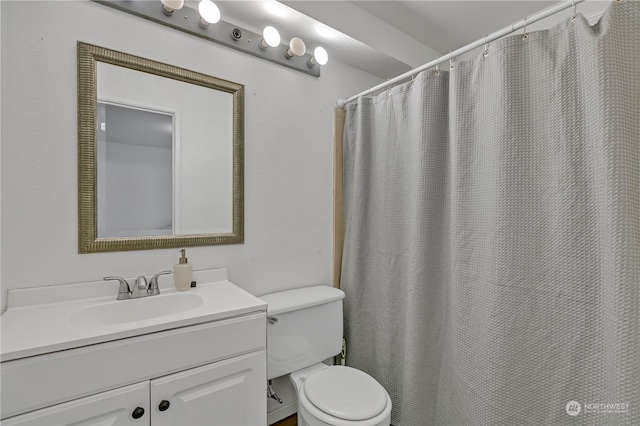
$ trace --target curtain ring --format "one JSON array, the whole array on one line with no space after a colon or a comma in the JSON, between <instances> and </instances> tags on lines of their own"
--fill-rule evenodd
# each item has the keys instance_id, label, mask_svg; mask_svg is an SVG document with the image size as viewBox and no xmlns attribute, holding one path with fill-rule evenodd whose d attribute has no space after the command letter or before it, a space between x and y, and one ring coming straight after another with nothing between
<instances>
[{"instance_id":1,"label":"curtain ring","mask_svg":"<svg viewBox=\"0 0 640 426\"><path fill-rule=\"evenodd\" d=\"M488 55L489 54L488 49L488 43L486 41L487 36L485 34L484 39L485 42L484 47L484 51L483 55L485 59Z\"/></svg>"},{"instance_id":2,"label":"curtain ring","mask_svg":"<svg viewBox=\"0 0 640 426\"><path fill-rule=\"evenodd\" d=\"M576 19L577 11L577 7L575 3L575 0L571 0L573 9L573 15L570 21L570 22L574 22Z\"/></svg>"},{"instance_id":3,"label":"curtain ring","mask_svg":"<svg viewBox=\"0 0 640 426\"><path fill-rule=\"evenodd\" d=\"M451 56L449 60L450 66L450 71L453 71L454 69L453 57L452 59ZM451 53L451 51L448 52Z\"/></svg>"},{"instance_id":4,"label":"curtain ring","mask_svg":"<svg viewBox=\"0 0 640 426\"><path fill-rule=\"evenodd\" d=\"M438 76L440 75L439 66L439 62L437 65L436 63L435 70L435 75Z\"/></svg>"},{"instance_id":5,"label":"curtain ring","mask_svg":"<svg viewBox=\"0 0 640 426\"><path fill-rule=\"evenodd\" d=\"M528 35L526 29L526 22L527 18L525 16L524 21L524 32L522 38L524 40L528 39Z\"/></svg>"}]
</instances>

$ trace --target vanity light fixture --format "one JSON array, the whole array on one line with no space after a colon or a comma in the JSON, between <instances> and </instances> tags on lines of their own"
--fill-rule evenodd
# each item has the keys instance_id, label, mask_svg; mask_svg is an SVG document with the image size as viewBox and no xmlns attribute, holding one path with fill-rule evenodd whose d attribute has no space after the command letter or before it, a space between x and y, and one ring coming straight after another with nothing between
<instances>
[{"instance_id":1,"label":"vanity light fixture","mask_svg":"<svg viewBox=\"0 0 640 426\"><path fill-rule=\"evenodd\" d=\"M298 37L293 37L290 42L283 43L277 29L269 25L258 33L225 20L221 15L221 11L212 0L184 1L186 0L93 0L92 1L168 27L245 53L316 77L320 77L322 65L326 63L328 56L325 49L307 52L305 42ZM179 13L172 13L179 9ZM282 9L287 7L281 4Z\"/></svg>"},{"instance_id":2,"label":"vanity light fixture","mask_svg":"<svg viewBox=\"0 0 640 426\"><path fill-rule=\"evenodd\" d=\"M173 14L174 10L180 10L184 5L184 0L161 0L163 13L167 16L171 16Z\"/></svg>"},{"instance_id":3,"label":"vanity light fixture","mask_svg":"<svg viewBox=\"0 0 640 426\"><path fill-rule=\"evenodd\" d=\"M310 66L317 65L315 64L324 65L328 62L328 53L323 47L319 46L314 49L314 53L312 57L310 58L308 62Z\"/></svg>"},{"instance_id":4,"label":"vanity light fixture","mask_svg":"<svg viewBox=\"0 0 640 426\"><path fill-rule=\"evenodd\" d=\"M285 58L289 59L295 56L303 56L306 52L306 46L303 40L298 37L295 37L290 40L289 47L285 53Z\"/></svg>"},{"instance_id":5,"label":"vanity light fixture","mask_svg":"<svg viewBox=\"0 0 640 426\"><path fill-rule=\"evenodd\" d=\"M200 22L200 27L206 28L210 24L214 24L220 21L221 14L219 9L217 5L210 0L201 0L198 6L198 11L201 17Z\"/></svg>"},{"instance_id":6,"label":"vanity light fixture","mask_svg":"<svg viewBox=\"0 0 640 426\"><path fill-rule=\"evenodd\" d=\"M280 44L281 38L279 33L277 29L272 26L266 26L263 31L263 38L261 42L261 46L265 49L269 47L278 47Z\"/></svg>"}]
</instances>

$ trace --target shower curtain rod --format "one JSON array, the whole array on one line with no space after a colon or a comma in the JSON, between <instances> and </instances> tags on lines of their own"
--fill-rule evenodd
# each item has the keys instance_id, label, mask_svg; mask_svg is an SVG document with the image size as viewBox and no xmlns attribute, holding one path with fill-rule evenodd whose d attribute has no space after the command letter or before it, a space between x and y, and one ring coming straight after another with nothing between
<instances>
[{"instance_id":1,"label":"shower curtain rod","mask_svg":"<svg viewBox=\"0 0 640 426\"><path fill-rule=\"evenodd\" d=\"M404 73L387 81L346 99L339 99L337 102L338 107L343 108L347 103L387 87L404 80L416 74L476 48L487 44L499 38L523 28L527 25L532 24L549 16L573 6L575 16L575 6L586 0L568 0L545 9L504 28L482 38L465 46L436 59L421 66Z\"/></svg>"}]
</instances>

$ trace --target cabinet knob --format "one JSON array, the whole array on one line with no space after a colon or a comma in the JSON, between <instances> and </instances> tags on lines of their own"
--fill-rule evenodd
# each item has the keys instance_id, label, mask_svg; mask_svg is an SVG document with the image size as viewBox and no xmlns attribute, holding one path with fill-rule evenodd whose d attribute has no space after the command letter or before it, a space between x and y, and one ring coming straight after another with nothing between
<instances>
[{"instance_id":1,"label":"cabinet knob","mask_svg":"<svg viewBox=\"0 0 640 426\"><path fill-rule=\"evenodd\" d=\"M134 409L132 413L132 417L135 419L138 419L142 417L143 416L145 412L144 408L140 407L138 407Z\"/></svg>"},{"instance_id":2,"label":"cabinet knob","mask_svg":"<svg viewBox=\"0 0 640 426\"><path fill-rule=\"evenodd\" d=\"M165 411L169 408L170 404L170 402L166 400L162 400L159 405L158 408L160 411Z\"/></svg>"}]
</instances>

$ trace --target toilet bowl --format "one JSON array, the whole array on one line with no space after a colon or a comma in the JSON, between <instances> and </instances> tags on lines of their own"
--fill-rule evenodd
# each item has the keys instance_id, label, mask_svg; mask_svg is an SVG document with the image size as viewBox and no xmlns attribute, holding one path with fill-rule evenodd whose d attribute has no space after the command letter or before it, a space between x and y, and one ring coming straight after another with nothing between
<instances>
[{"instance_id":1,"label":"toilet bowl","mask_svg":"<svg viewBox=\"0 0 640 426\"><path fill-rule=\"evenodd\" d=\"M336 356L341 351L343 326L342 307L343 291L328 286L315 286L260 296L267 304L267 375L269 380L275 378L288 375L297 399L298 426L389 426L392 405L390 397L382 385L366 373L351 367L327 365L321 362Z\"/></svg>"},{"instance_id":2,"label":"toilet bowl","mask_svg":"<svg viewBox=\"0 0 640 426\"><path fill-rule=\"evenodd\" d=\"M390 425L391 400L387 392L375 379L363 372L353 368L344 366L329 366L325 364L316 364L310 367L290 374L289 377L296 391L298 411L298 425L305 426L386 426Z\"/></svg>"}]
</instances>

